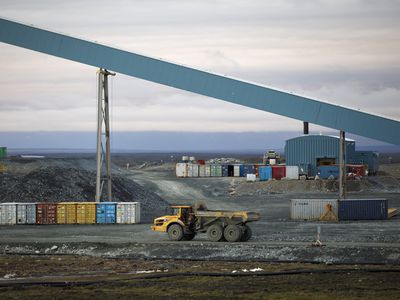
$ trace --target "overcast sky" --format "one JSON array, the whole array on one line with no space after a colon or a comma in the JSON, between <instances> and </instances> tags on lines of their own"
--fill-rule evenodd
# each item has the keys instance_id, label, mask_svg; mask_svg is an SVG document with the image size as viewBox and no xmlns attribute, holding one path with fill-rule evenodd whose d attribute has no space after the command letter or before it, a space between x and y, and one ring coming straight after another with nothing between
<instances>
[{"instance_id":1,"label":"overcast sky","mask_svg":"<svg viewBox=\"0 0 400 300\"><path fill-rule=\"evenodd\" d=\"M39 1L0 0L0 16L115 46L130 51L157 57L262 84L321 100L354 108L400 120L400 1L339 1L298 1L294 0L280 1L209 1L164 0L128 1ZM1 131L35 131L39 130L90 131L96 129L96 68L0 43L0 62L2 73L0 80L0 109ZM127 131L158 130L165 131L223 131L227 132L301 130L302 123L282 117L117 74L112 80L111 98L112 104L112 131Z\"/></svg>"}]
</instances>

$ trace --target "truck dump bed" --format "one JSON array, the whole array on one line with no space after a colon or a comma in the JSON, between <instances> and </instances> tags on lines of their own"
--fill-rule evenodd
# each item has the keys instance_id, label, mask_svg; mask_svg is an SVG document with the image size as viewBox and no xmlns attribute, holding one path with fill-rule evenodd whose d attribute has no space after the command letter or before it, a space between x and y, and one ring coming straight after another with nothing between
<instances>
[{"instance_id":1,"label":"truck dump bed","mask_svg":"<svg viewBox=\"0 0 400 300\"><path fill-rule=\"evenodd\" d=\"M255 212L241 211L233 211L213 210L198 210L194 213L196 217L202 217L223 218L227 218L234 219L240 218L245 222L249 222L256 221L260 219L260 214Z\"/></svg>"}]
</instances>

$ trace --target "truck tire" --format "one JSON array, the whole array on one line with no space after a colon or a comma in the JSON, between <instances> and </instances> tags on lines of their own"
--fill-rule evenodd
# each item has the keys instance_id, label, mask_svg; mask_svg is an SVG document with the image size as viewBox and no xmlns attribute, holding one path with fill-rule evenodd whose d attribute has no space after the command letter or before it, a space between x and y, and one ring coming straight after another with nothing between
<instances>
[{"instance_id":1,"label":"truck tire","mask_svg":"<svg viewBox=\"0 0 400 300\"><path fill-rule=\"evenodd\" d=\"M243 229L243 233L242 236L241 241L248 241L252 236L252 232L251 228L247 225L244 225L242 229Z\"/></svg>"},{"instance_id":2,"label":"truck tire","mask_svg":"<svg viewBox=\"0 0 400 300\"><path fill-rule=\"evenodd\" d=\"M194 238L196 234L195 233L191 233L189 234L185 234L184 233L183 240L188 241L194 240L192 239Z\"/></svg>"},{"instance_id":3,"label":"truck tire","mask_svg":"<svg viewBox=\"0 0 400 300\"><path fill-rule=\"evenodd\" d=\"M215 225L212 225L208 228L207 233L208 239L211 241L216 242L220 241L223 237L223 230L221 226L217 224L213 224Z\"/></svg>"},{"instance_id":4,"label":"truck tire","mask_svg":"<svg viewBox=\"0 0 400 300\"><path fill-rule=\"evenodd\" d=\"M177 224L172 224L168 229L168 236L170 240L175 241L179 241L183 239L184 235L183 229L181 225Z\"/></svg>"},{"instance_id":5,"label":"truck tire","mask_svg":"<svg viewBox=\"0 0 400 300\"><path fill-rule=\"evenodd\" d=\"M236 242L241 240L242 235L242 231L240 227L241 226L233 225L229 225L225 228L224 233L224 235L225 239L229 242Z\"/></svg>"}]
</instances>

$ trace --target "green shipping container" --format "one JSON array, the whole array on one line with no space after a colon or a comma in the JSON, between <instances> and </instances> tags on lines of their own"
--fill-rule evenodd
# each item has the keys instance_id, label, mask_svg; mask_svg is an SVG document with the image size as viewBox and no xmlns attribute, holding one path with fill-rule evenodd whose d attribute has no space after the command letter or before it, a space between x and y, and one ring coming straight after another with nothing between
<instances>
[{"instance_id":1,"label":"green shipping container","mask_svg":"<svg viewBox=\"0 0 400 300\"><path fill-rule=\"evenodd\" d=\"M211 177L221 177L222 175L222 166L217 164L212 164L210 165L211 171Z\"/></svg>"},{"instance_id":2,"label":"green shipping container","mask_svg":"<svg viewBox=\"0 0 400 300\"><path fill-rule=\"evenodd\" d=\"M0 159L2 158L6 158L7 156L7 147L0 147Z\"/></svg>"}]
</instances>

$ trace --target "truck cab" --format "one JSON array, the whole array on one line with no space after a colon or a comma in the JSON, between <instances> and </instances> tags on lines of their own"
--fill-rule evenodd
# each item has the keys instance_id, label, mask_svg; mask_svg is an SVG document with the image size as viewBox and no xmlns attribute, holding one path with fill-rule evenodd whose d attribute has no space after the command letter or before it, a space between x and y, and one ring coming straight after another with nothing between
<instances>
[{"instance_id":1,"label":"truck cab","mask_svg":"<svg viewBox=\"0 0 400 300\"><path fill-rule=\"evenodd\" d=\"M155 219L153 226L151 226L152 231L166 232L170 232L174 230L169 230L170 227L174 225L179 225L172 228L177 228L179 226L184 229L182 233L184 235L191 235L192 231L190 230L191 224L193 220L193 210L192 206L171 206L172 211L170 215L166 215ZM182 234L179 232L173 232L178 235Z\"/></svg>"}]
</instances>

